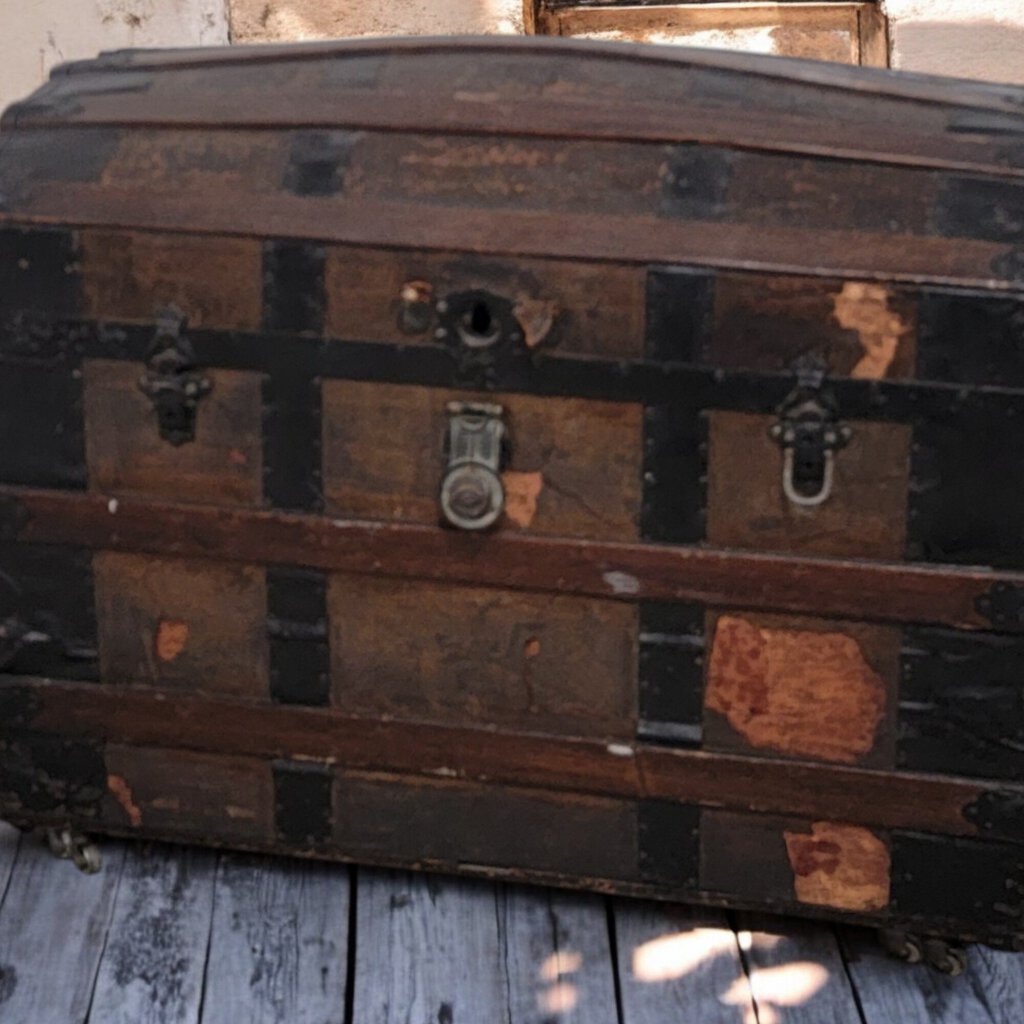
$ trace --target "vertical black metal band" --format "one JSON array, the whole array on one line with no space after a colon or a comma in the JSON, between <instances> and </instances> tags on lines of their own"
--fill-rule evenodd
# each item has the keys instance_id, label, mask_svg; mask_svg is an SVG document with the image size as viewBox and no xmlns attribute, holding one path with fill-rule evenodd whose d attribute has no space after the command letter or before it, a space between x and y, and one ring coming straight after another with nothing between
<instances>
[{"instance_id":1,"label":"vertical black metal band","mask_svg":"<svg viewBox=\"0 0 1024 1024\"><path fill-rule=\"evenodd\" d=\"M281 841L300 847L314 847L331 840L333 825L333 774L329 766L304 762L276 761L273 766L275 805L275 832Z\"/></svg>"},{"instance_id":2,"label":"vertical black metal band","mask_svg":"<svg viewBox=\"0 0 1024 1024\"><path fill-rule=\"evenodd\" d=\"M321 461L322 431L320 382L316 374L324 312L324 249L311 243L271 241L264 246L264 331L285 331L309 336L309 340L292 339L275 348L264 379L264 497L273 507L313 512L322 511Z\"/></svg>"},{"instance_id":3,"label":"vertical black metal band","mask_svg":"<svg viewBox=\"0 0 1024 1024\"><path fill-rule=\"evenodd\" d=\"M699 745L702 737L704 674L704 605L661 602L643 602L640 606L639 691L639 735L645 738L689 745Z\"/></svg>"},{"instance_id":4,"label":"vertical black metal band","mask_svg":"<svg viewBox=\"0 0 1024 1024\"><path fill-rule=\"evenodd\" d=\"M696 806L661 800L644 800L639 803L639 848L638 867L641 880L668 886L674 889L697 889L699 870L699 843L700 809Z\"/></svg>"},{"instance_id":5,"label":"vertical black metal band","mask_svg":"<svg viewBox=\"0 0 1024 1024\"><path fill-rule=\"evenodd\" d=\"M86 486L86 478L80 353L72 335L53 326L60 317L77 317L81 311L81 277L77 239L70 230L2 228L0 232L0 439L0 481L22 485L81 489Z\"/></svg>"},{"instance_id":6,"label":"vertical black metal band","mask_svg":"<svg viewBox=\"0 0 1024 1024\"><path fill-rule=\"evenodd\" d=\"M323 573L312 570L272 566L267 568L268 634L270 649L270 696L276 703L326 707L330 701L330 662L326 600L326 578Z\"/></svg>"}]
</instances>

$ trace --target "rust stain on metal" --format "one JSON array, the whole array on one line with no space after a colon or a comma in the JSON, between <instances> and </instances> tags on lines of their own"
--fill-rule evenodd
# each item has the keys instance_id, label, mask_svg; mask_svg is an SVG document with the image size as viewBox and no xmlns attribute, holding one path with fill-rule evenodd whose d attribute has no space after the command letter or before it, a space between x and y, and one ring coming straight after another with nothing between
<instances>
[{"instance_id":1,"label":"rust stain on metal","mask_svg":"<svg viewBox=\"0 0 1024 1024\"><path fill-rule=\"evenodd\" d=\"M505 491L505 514L510 521L521 528L526 528L530 526L536 514L539 497L543 488L544 481L542 472L528 472L506 471L501 475Z\"/></svg>"},{"instance_id":2,"label":"rust stain on metal","mask_svg":"<svg viewBox=\"0 0 1024 1024\"><path fill-rule=\"evenodd\" d=\"M126 780L121 776L112 773L107 779L108 789L115 799L125 812L132 827L139 827L142 823L142 813L140 809L134 802L132 791Z\"/></svg>"},{"instance_id":3,"label":"rust stain on metal","mask_svg":"<svg viewBox=\"0 0 1024 1024\"><path fill-rule=\"evenodd\" d=\"M794 873L794 888L798 900L803 903L856 911L880 910L888 906L890 895L890 854L885 842L871 831L862 827L825 822L814 822L809 833L785 831L784 835L789 861Z\"/></svg>"},{"instance_id":4,"label":"rust stain on metal","mask_svg":"<svg viewBox=\"0 0 1024 1024\"><path fill-rule=\"evenodd\" d=\"M841 327L857 332L865 353L851 370L851 377L862 379L881 379L886 376L896 357L901 339L910 329L901 316L889 307L889 291L881 285L862 282L846 282L834 301L834 317Z\"/></svg>"},{"instance_id":5,"label":"rust stain on metal","mask_svg":"<svg viewBox=\"0 0 1024 1024\"><path fill-rule=\"evenodd\" d=\"M867 663L857 642L846 634L763 628L743 618L722 615L717 622L709 666L705 707L724 716L732 728L756 748L770 749L785 754L851 764L872 749L885 708L886 690L884 682Z\"/></svg>"},{"instance_id":6,"label":"rust stain on metal","mask_svg":"<svg viewBox=\"0 0 1024 1024\"><path fill-rule=\"evenodd\" d=\"M161 619L158 623L156 633L154 647L158 659L163 662L172 662L181 654L187 644L189 633L189 627L187 623L179 620Z\"/></svg>"},{"instance_id":7,"label":"rust stain on metal","mask_svg":"<svg viewBox=\"0 0 1024 1024\"><path fill-rule=\"evenodd\" d=\"M555 300L526 297L520 297L514 304L513 313L523 332L523 341L527 348L533 349L542 344L552 329L559 309Z\"/></svg>"}]
</instances>

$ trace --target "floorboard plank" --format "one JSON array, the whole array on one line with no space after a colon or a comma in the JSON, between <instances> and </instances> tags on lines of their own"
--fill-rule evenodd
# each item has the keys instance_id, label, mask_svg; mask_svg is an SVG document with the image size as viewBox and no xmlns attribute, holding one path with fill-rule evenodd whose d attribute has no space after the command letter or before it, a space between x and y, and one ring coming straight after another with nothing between
<instances>
[{"instance_id":1,"label":"floorboard plank","mask_svg":"<svg viewBox=\"0 0 1024 1024\"><path fill-rule=\"evenodd\" d=\"M221 856L216 877L213 921L201 1024L288 1024L344 1024L350 875L345 867L308 861L225 853Z\"/></svg>"},{"instance_id":2,"label":"floorboard plank","mask_svg":"<svg viewBox=\"0 0 1024 1024\"><path fill-rule=\"evenodd\" d=\"M842 928L840 937L849 972L860 1001L867 1024L1020 1024L1024 1017L1024 954L1000 953L981 946L971 946L968 951L968 969L960 977L950 978L922 964L908 965L889 957L880 948L872 932Z\"/></svg>"},{"instance_id":3,"label":"floorboard plank","mask_svg":"<svg viewBox=\"0 0 1024 1024\"><path fill-rule=\"evenodd\" d=\"M507 984L498 932L498 890L494 883L459 880L436 875L359 870L358 877L354 1022L369 1024L510 1024Z\"/></svg>"},{"instance_id":4,"label":"floorboard plank","mask_svg":"<svg viewBox=\"0 0 1024 1024\"><path fill-rule=\"evenodd\" d=\"M89 1024L198 1024L203 978L209 939L216 857L211 851L160 844L133 844L129 849L117 895L106 948L101 961Z\"/></svg>"},{"instance_id":5,"label":"floorboard plank","mask_svg":"<svg viewBox=\"0 0 1024 1024\"><path fill-rule=\"evenodd\" d=\"M834 929L830 925L752 914L739 916L736 922L741 952L747 968L758 1019L763 1024L774 1021L783 1024L862 1024L862 1019L845 967Z\"/></svg>"},{"instance_id":6,"label":"floorboard plank","mask_svg":"<svg viewBox=\"0 0 1024 1024\"><path fill-rule=\"evenodd\" d=\"M21 833L15 828L0 820L0 908L2 908L4 899L17 854ZM0 989L4 983L0 979Z\"/></svg>"},{"instance_id":7,"label":"floorboard plank","mask_svg":"<svg viewBox=\"0 0 1024 1024\"><path fill-rule=\"evenodd\" d=\"M98 875L83 875L69 862L55 858L39 839L25 835L20 844L0 916L0 1018L5 1024L83 1024L86 1018L124 860L124 845L108 841L102 845L103 867Z\"/></svg>"},{"instance_id":8,"label":"floorboard plank","mask_svg":"<svg viewBox=\"0 0 1024 1024\"><path fill-rule=\"evenodd\" d=\"M737 938L723 913L676 906L618 899L613 901L619 974L622 1000L622 1024L662 1024L676 1019L704 1024L756 1024L750 984L743 968Z\"/></svg>"},{"instance_id":9,"label":"floorboard plank","mask_svg":"<svg viewBox=\"0 0 1024 1024\"><path fill-rule=\"evenodd\" d=\"M511 885L498 887L498 926L507 980L510 1024L618 1024L613 968L605 900L598 896Z\"/></svg>"}]
</instances>

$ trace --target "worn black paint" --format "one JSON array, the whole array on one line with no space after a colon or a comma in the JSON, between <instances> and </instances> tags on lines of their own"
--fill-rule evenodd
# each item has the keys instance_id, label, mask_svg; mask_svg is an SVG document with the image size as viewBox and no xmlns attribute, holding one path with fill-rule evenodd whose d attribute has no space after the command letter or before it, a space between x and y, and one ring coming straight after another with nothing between
<instances>
[{"instance_id":1,"label":"worn black paint","mask_svg":"<svg viewBox=\"0 0 1024 1024\"><path fill-rule=\"evenodd\" d=\"M332 833L332 772L328 766L302 762L276 761L273 765L276 831L279 839L303 847L313 846L331 839Z\"/></svg>"},{"instance_id":2,"label":"worn black paint","mask_svg":"<svg viewBox=\"0 0 1024 1024\"><path fill-rule=\"evenodd\" d=\"M283 331L318 335L322 333L325 301L324 280L325 253L322 247L310 242L283 240L273 240L265 243L263 251L263 326L266 331Z\"/></svg>"},{"instance_id":3,"label":"worn black paint","mask_svg":"<svg viewBox=\"0 0 1024 1024\"><path fill-rule=\"evenodd\" d=\"M1024 630L1024 585L1003 581L992 584L988 591L975 600L975 608L996 630L1019 631Z\"/></svg>"},{"instance_id":4,"label":"worn black paint","mask_svg":"<svg viewBox=\"0 0 1024 1024\"><path fill-rule=\"evenodd\" d=\"M73 818L98 818L106 788L107 775L101 745L92 741L63 739L42 734L0 731L0 816L10 815L16 818L22 813Z\"/></svg>"},{"instance_id":5,"label":"worn black paint","mask_svg":"<svg viewBox=\"0 0 1024 1024\"><path fill-rule=\"evenodd\" d=\"M891 835L892 878L890 911L897 917L921 918L935 928L947 928L952 935L973 927L985 935L999 936L1024 935L1024 848L1005 844L897 831Z\"/></svg>"},{"instance_id":6,"label":"worn black paint","mask_svg":"<svg viewBox=\"0 0 1024 1024\"><path fill-rule=\"evenodd\" d=\"M674 889L689 890L698 888L698 837L700 811L697 806L662 800L644 800L639 803L638 815L639 856L638 860L639 874L642 881L669 885Z\"/></svg>"},{"instance_id":7,"label":"worn black paint","mask_svg":"<svg viewBox=\"0 0 1024 1024\"><path fill-rule=\"evenodd\" d=\"M715 274L666 267L649 269L646 281L646 309L645 354L648 359L663 362L679 362L701 365L706 364L713 325Z\"/></svg>"},{"instance_id":8,"label":"worn black paint","mask_svg":"<svg viewBox=\"0 0 1024 1024\"><path fill-rule=\"evenodd\" d=\"M999 568L1024 568L1024 416L1024 394L962 390L945 415L922 420L914 427L906 552L911 559L958 564L989 565Z\"/></svg>"},{"instance_id":9,"label":"worn black paint","mask_svg":"<svg viewBox=\"0 0 1024 1024\"><path fill-rule=\"evenodd\" d=\"M979 798L964 809L965 818L977 826L980 835L989 839L1004 840L1024 845L1024 791L1016 790L985 791Z\"/></svg>"},{"instance_id":10,"label":"worn black paint","mask_svg":"<svg viewBox=\"0 0 1024 1024\"><path fill-rule=\"evenodd\" d=\"M902 655L898 721L897 758L900 769L985 778L1020 779L1024 774L1024 637L986 634L927 627L906 628Z\"/></svg>"},{"instance_id":11,"label":"worn black paint","mask_svg":"<svg viewBox=\"0 0 1024 1024\"><path fill-rule=\"evenodd\" d=\"M97 632L93 591L91 551L77 547L4 541L0 545L0 622L10 616L24 623L33 639L24 644L3 670L10 673L95 681L98 677Z\"/></svg>"},{"instance_id":12,"label":"worn black paint","mask_svg":"<svg viewBox=\"0 0 1024 1024\"><path fill-rule=\"evenodd\" d=\"M728 211L727 198L735 161L738 157L735 151L690 143L673 147L669 155L666 168L663 175L659 211L662 216L693 220L716 220L724 218Z\"/></svg>"},{"instance_id":13,"label":"worn black paint","mask_svg":"<svg viewBox=\"0 0 1024 1024\"><path fill-rule=\"evenodd\" d=\"M23 311L41 312L56 317L70 317L80 313L81 301L79 255L75 233L65 229L24 228L0 227L0 317Z\"/></svg>"},{"instance_id":14,"label":"worn black paint","mask_svg":"<svg viewBox=\"0 0 1024 1024\"><path fill-rule=\"evenodd\" d=\"M772 414L792 390L796 379L792 372L758 372L716 369L677 361L582 359L541 351L528 360L516 361L493 386L498 390L549 396L569 396L654 405L684 402L694 409L719 409ZM353 340L322 340L291 332L268 334L190 328L189 335L201 366L279 374L452 388L461 385L457 363L443 343L382 343ZM952 416L965 403L958 386L899 381L829 379L828 386L842 407L844 418L906 423ZM103 324L75 321L55 324L56 332L74 334L82 357L144 361L153 336L151 329L127 323ZM1003 397L996 391L989 398L997 404Z\"/></svg>"},{"instance_id":15,"label":"worn black paint","mask_svg":"<svg viewBox=\"0 0 1024 1024\"><path fill-rule=\"evenodd\" d=\"M342 188L355 137L352 133L340 131L305 131L295 133L292 138L290 157L283 184L286 191L302 196L327 196L337 194Z\"/></svg>"},{"instance_id":16,"label":"worn black paint","mask_svg":"<svg viewBox=\"0 0 1024 1024\"><path fill-rule=\"evenodd\" d=\"M7 196L12 207L19 206L28 189L41 182L63 182L90 183L99 181L103 171L119 146L122 136L121 129L106 127L76 127L66 126L61 129L60 144L56 144L54 133L49 130L23 130L5 133L3 149L4 158L0 165L0 192Z\"/></svg>"},{"instance_id":17,"label":"worn black paint","mask_svg":"<svg viewBox=\"0 0 1024 1024\"><path fill-rule=\"evenodd\" d=\"M1016 243L1024 236L1024 189L1016 179L960 175L943 175L942 188L935 207L934 231L941 236Z\"/></svg>"},{"instance_id":18,"label":"worn black paint","mask_svg":"<svg viewBox=\"0 0 1024 1024\"><path fill-rule=\"evenodd\" d=\"M1017 297L985 295L980 293L929 289L921 292L918 309L917 375L924 380L945 381L973 385L987 385L1024 388L1024 299Z\"/></svg>"},{"instance_id":19,"label":"worn black paint","mask_svg":"<svg viewBox=\"0 0 1024 1024\"><path fill-rule=\"evenodd\" d=\"M302 337L288 340L261 335L260 358L250 368L263 370L264 497L269 504L278 508L317 512L322 509L321 464L321 397L317 366L321 343L307 335L320 335L323 325L324 297L324 250L310 243L273 241L264 246L264 329L269 332L295 332ZM204 365L211 365L203 349L221 345L195 343ZM230 339L220 338L229 347L233 347Z\"/></svg>"},{"instance_id":20,"label":"worn black paint","mask_svg":"<svg viewBox=\"0 0 1024 1024\"><path fill-rule=\"evenodd\" d=\"M639 688L639 734L646 738L690 745L700 743L702 726L704 643L704 606L689 603L643 602L640 607Z\"/></svg>"},{"instance_id":21,"label":"worn black paint","mask_svg":"<svg viewBox=\"0 0 1024 1024\"><path fill-rule=\"evenodd\" d=\"M272 566L267 568L268 635L270 647L270 696L276 703L315 706L327 706L330 694L330 666L326 598L326 578L323 573L306 569Z\"/></svg>"}]
</instances>

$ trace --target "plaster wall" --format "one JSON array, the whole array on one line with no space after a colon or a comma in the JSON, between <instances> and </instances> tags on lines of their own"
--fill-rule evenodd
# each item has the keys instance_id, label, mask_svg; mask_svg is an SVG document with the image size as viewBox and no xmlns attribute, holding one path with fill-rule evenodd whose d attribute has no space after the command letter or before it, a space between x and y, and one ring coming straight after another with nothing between
<instances>
[{"instance_id":1,"label":"plaster wall","mask_svg":"<svg viewBox=\"0 0 1024 1024\"><path fill-rule=\"evenodd\" d=\"M0 0L0 109L26 95L45 82L53 66L64 61L95 56L99 51L136 46L177 46L223 44L229 40L228 0Z\"/></svg>"},{"instance_id":2,"label":"plaster wall","mask_svg":"<svg viewBox=\"0 0 1024 1024\"><path fill-rule=\"evenodd\" d=\"M883 8L889 19L890 62L893 67L909 70L1024 84L1024 0L883 0Z\"/></svg>"}]
</instances>

